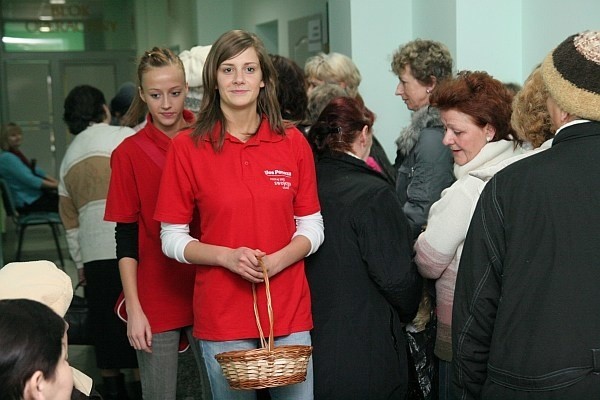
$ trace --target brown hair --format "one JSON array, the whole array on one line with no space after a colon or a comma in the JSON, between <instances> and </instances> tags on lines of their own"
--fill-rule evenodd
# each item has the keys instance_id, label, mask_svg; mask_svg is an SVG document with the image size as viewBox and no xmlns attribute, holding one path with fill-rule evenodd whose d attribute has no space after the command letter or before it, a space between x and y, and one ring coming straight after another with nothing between
<instances>
[{"instance_id":1,"label":"brown hair","mask_svg":"<svg viewBox=\"0 0 600 400\"><path fill-rule=\"evenodd\" d=\"M277 74L277 96L283 119L297 124L305 120L308 102L305 77L303 69L294 61L283 56L270 54L270 57Z\"/></svg>"},{"instance_id":2,"label":"brown hair","mask_svg":"<svg viewBox=\"0 0 600 400\"><path fill-rule=\"evenodd\" d=\"M447 47L443 44L432 40L416 39L401 46L394 52L391 67L393 72L399 77L405 67L409 65L413 76L420 82L424 84L432 84L432 76L439 82L451 77L452 73L452 57Z\"/></svg>"},{"instance_id":3,"label":"brown hair","mask_svg":"<svg viewBox=\"0 0 600 400\"><path fill-rule=\"evenodd\" d=\"M537 148L544 142L554 136L550 116L546 104L549 94L544 83L539 65L530 75L525 82L522 89L516 94L513 100L512 107L511 125L520 139L531 143L533 148Z\"/></svg>"},{"instance_id":4,"label":"brown hair","mask_svg":"<svg viewBox=\"0 0 600 400\"><path fill-rule=\"evenodd\" d=\"M10 149L9 143L8 142L8 138L10 131L14 129L18 129L22 131L20 127L20 126L13 122L9 122L5 124L0 128L0 149L7 151Z\"/></svg>"},{"instance_id":5,"label":"brown hair","mask_svg":"<svg viewBox=\"0 0 600 400\"><path fill-rule=\"evenodd\" d=\"M204 92L196 125L192 135L195 139L206 137L210 137L214 151L221 151L225 138L225 120L220 105L220 97L217 80L219 66L224 62L238 55L247 49L253 47L258 57L264 85L258 96L257 109L258 114L265 114L272 129L283 136L285 133L276 93L277 83L277 76L271 60L263 43L255 34L240 30L233 30L222 34L212 46L205 63L203 71L203 82ZM217 122L221 122L221 127L218 138L214 140L210 135Z\"/></svg>"},{"instance_id":6,"label":"brown hair","mask_svg":"<svg viewBox=\"0 0 600 400\"><path fill-rule=\"evenodd\" d=\"M431 105L443 111L453 109L469 115L477 126L483 127L488 123L496 129L492 141L511 140L521 144L521 139L517 138L513 129L510 124L512 96L506 89L502 83L485 72L479 71L463 71L458 73L457 77L442 82L432 94L431 99Z\"/></svg>"},{"instance_id":7,"label":"brown hair","mask_svg":"<svg viewBox=\"0 0 600 400\"><path fill-rule=\"evenodd\" d=\"M317 153L322 153L328 150L331 151L343 152L350 151L353 143L366 124L371 132L374 122L375 116L361 101L350 97L339 97L332 100L322 111L317 121L309 130L308 138Z\"/></svg>"},{"instance_id":8,"label":"brown hair","mask_svg":"<svg viewBox=\"0 0 600 400\"><path fill-rule=\"evenodd\" d=\"M153 68L159 68L173 65L179 67L183 74L185 82L185 69L179 57L167 48L153 47L151 51L146 51L140 59L137 70L138 84L138 88L142 88L142 82L144 74L149 70ZM148 112L147 105L140 97L138 92L134 97L132 102L127 112L123 117L123 125L132 127L138 124Z\"/></svg>"}]
</instances>

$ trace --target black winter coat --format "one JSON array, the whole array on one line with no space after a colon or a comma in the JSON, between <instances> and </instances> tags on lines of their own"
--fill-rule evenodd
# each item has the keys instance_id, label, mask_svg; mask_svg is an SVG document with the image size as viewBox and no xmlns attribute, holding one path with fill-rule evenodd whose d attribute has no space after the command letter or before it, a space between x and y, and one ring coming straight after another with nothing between
<instances>
[{"instance_id":1,"label":"black winter coat","mask_svg":"<svg viewBox=\"0 0 600 400\"><path fill-rule=\"evenodd\" d=\"M566 127L557 134L550 149L512 164L496 174L482 192L466 238L456 283L452 324L454 381L459 399L600 399L600 226L600 122L587 122Z\"/></svg>"},{"instance_id":2,"label":"black winter coat","mask_svg":"<svg viewBox=\"0 0 600 400\"><path fill-rule=\"evenodd\" d=\"M333 399L337 400L354 399L403 399L407 389L407 361L402 322L408 322L414 317L420 300L422 281L411 259L412 255L410 229L392 185L383 176L369 167L363 161L342 153L333 153L321 157L317 164L318 189L325 229L325 241L318 251L306 260L306 270L312 297L314 328L312 332L315 400Z\"/></svg>"}]
</instances>

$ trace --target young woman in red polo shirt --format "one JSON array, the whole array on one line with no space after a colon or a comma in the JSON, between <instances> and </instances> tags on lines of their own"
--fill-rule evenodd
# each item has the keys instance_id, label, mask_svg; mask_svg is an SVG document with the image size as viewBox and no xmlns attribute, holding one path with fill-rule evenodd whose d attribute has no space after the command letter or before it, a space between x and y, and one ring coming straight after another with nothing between
<instances>
[{"instance_id":1,"label":"young woman in red polo shirt","mask_svg":"<svg viewBox=\"0 0 600 400\"><path fill-rule=\"evenodd\" d=\"M167 150L172 138L194 121L194 115L183 107L187 91L184 67L179 58L169 49L155 47L143 55L138 66L139 93L125 117L125 123L136 125L141 116L147 113L146 124L139 132L123 141L112 153L111 162L112 171L105 213L105 220L117 222L116 232L117 252L127 314L127 333L131 346L137 350L144 399L163 400L176 398L178 349L181 337L188 333L191 340L191 326L193 322L192 298L195 269L165 256L161 251L160 234L160 224L152 218ZM204 366L199 355L195 353L202 371Z\"/></svg>"},{"instance_id":2,"label":"young woman in red polo shirt","mask_svg":"<svg viewBox=\"0 0 600 400\"><path fill-rule=\"evenodd\" d=\"M162 224L161 234L164 253L180 261L198 265L194 298L194 336L199 339L214 399L254 399L256 393L230 389L214 355L226 351L259 348L259 334L254 317L251 282L260 283L264 279L257 260L261 257L268 270L273 307L275 344L309 344L312 325L310 295L304 271L304 257L317 250L323 240L323 227L316 187L313 154L304 136L293 126L284 126L277 102L275 72L265 47L255 34L236 30L227 32L214 43L204 66L203 81L205 90L197 124L192 132L183 133L174 139L167 155L155 216ZM272 399L313 399L311 363L305 383L269 389ZM263 327L269 327L263 285L258 285L258 301ZM195 211L199 213L199 235L191 236L188 232Z\"/></svg>"}]
</instances>

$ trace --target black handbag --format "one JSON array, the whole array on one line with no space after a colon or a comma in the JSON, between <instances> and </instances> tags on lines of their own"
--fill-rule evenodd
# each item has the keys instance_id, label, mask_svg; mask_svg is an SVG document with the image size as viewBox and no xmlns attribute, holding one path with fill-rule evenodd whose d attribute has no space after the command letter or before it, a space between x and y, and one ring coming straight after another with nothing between
<instances>
[{"instance_id":1,"label":"black handbag","mask_svg":"<svg viewBox=\"0 0 600 400\"><path fill-rule=\"evenodd\" d=\"M89 320L89 308L86 298L78 295L74 294L71 303L65 317L65 319L69 325L67 333L69 345L93 345L90 333ZM81 286L81 282L79 282L74 289L74 293Z\"/></svg>"}]
</instances>

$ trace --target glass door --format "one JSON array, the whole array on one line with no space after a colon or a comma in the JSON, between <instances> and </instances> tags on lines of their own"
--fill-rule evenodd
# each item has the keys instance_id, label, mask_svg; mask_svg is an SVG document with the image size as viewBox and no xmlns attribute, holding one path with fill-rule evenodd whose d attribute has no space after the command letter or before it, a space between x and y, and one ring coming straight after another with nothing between
<instances>
[{"instance_id":1,"label":"glass door","mask_svg":"<svg viewBox=\"0 0 600 400\"><path fill-rule=\"evenodd\" d=\"M5 62L8 113L8 122L14 122L22 128L23 134L23 143L20 150L29 158L36 160L38 166L51 175L56 177L57 160L56 156L53 107L52 106L52 89L50 67L49 61L23 61L13 60Z\"/></svg>"}]
</instances>

